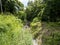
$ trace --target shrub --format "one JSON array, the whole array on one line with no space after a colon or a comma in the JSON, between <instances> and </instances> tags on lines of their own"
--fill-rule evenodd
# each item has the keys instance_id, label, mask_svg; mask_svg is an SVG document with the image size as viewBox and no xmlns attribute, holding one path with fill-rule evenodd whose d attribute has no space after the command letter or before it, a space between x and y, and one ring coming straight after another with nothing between
<instances>
[{"instance_id":1,"label":"shrub","mask_svg":"<svg viewBox=\"0 0 60 45\"><path fill-rule=\"evenodd\" d=\"M42 29L41 25L42 27L41 22L42 21L38 21L40 20L36 17L37 18L34 18L30 25L31 27L31 32L34 38L36 38L41 34L39 34L41 29Z\"/></svg>"},{"instance_id":2,"label":"shrub","mask_svg":"<svg viewBox=\"0 0 60 45\"><path fill-rule=\"evenodd\" d=\"M60 23L56 22L48 22L50 23L46 25L48 25L48 27L46 26L44 27L47 27L47 31L43 34L42 39L42 45L60 45L60 25L57 25ZM44 30L46 30L45 28Z\"/></svg>"},{"instance_id":3,"label":"shrub","mask_svg":"<svg viewBox=\"0 0 60 45\"><path fill-rule=\"evenodd\" d=\"M30 33L26 31L22 30L23 25L21 20L16 18L17 17L15 17L11 15L0 15L0 45L32 45L32 38Z\"/></svg>"}]
</instances>

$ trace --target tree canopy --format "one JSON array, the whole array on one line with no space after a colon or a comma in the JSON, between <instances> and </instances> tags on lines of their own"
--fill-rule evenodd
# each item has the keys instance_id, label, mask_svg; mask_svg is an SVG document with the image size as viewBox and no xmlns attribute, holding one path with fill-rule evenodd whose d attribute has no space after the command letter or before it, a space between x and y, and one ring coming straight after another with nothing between
<instances>
[{"instance_id":1,"label":"tree canopy","mask_svg":"<svg viewBox=\"0 0 60 45\"><path fill-rule=\"evenodd\" d=\"M14 13L20 11L18 10L23 10L24 5L20 2L17 0L1 0L0 8L1 6L2 3L2 8L1 7L0 10L1 13L1 8L2 10L3 12L7 12Z\"/></svg>"}]
</instances>

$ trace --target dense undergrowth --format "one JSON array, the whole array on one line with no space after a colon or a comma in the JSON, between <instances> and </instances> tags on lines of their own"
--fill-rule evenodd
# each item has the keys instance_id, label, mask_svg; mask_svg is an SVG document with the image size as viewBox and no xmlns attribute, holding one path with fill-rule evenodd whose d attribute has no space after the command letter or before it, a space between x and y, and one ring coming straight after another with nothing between
<instances>
[{"instance_id":1,"label":"dense undergrowth","mask_svg":"<svg viewBox=\"0 0 60 45\"><path fill-rule=\"evenodd\" d=\"M22 19L19 19L16 17L12 15L8 15L0 14L0 45L32 45L32 37L28 30L23 31L25 30L21 29L23 28L23 24L21 20Z\"/></svg>"},{"instance_id":2,"label":"dense undergrowth","mask_svg":"<svg viewBox=\"0 0 60 45\"><path fill-rule=\"evenodd\" d=\"M35 18L34 18L30 25L31 27L31 32L33 36L34 40L35 39L41 34L39 34L42 29L42 25L41 20L40 21L37 17Z\"/></svg>"},{"instance_id":3,"label":"dense undergrowth","mask_svg":"<svg viewBox=\"0 0 60 45\"><path fill-rule=\"evenodd\" d=\"M43 30L45 30L45 32L42 37L42 44L45 45L60 45L59 41L60 43L60 23L56 22L51 22L47 23L45 22L44 24L45 26Z\"/></svg>"},{"instance_id":4,"label":"dense undergrowth","mask_svg":"<svg viewBox=\"0 0 60 45\"><path fill-rule=\"evenodd\" d=\"M22 0L21 2L18 0L0 0L0 45L32 45L32 40L34 40L32 39L37 40L39 41L35 41L39 43L39 45L41 45L41 43L42 41L42 45L60 45L60 0L35 0L33 1L31 0L27 2L27 7L24 7L24 5L22 2L21 4ZM33 39L32 38L33 35Z\"/></svg>"},{"instance_id":5,"label":"dense undergrowth","mask_svg":"<svg viewBox=\"0 0 60 45\"><path fill-rule=\"evenodd\" d=\"M41 20L38 19L37 17L33 19L33 21L30 23L30 27L29 26L31 33L29 31L27 27L27 30L26 29L23 29L24 27L23 23L23 24L21 19L19 19L11 14L9 16L8 14L0 14L0 43L1 45L33 45L32 42L33 39L32 39L32 35L34 39L38 39L38 37L40 38L39 36L42 35L42 38L41 39L42 39L42 43L43 45L60 45L59 41L60 42L60 28L59 27L60 27L60 22L41 22ZM43 35L41 34L43 31L46 31L43 33ZM41 33L40 33L41 32Z\"/></svg>"}]
</instances>

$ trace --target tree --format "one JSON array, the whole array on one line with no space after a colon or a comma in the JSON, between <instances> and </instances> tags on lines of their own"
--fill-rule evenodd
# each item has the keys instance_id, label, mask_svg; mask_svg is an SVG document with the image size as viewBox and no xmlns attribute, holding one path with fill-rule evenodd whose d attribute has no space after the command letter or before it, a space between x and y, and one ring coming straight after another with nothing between
<instances>
[{"instance_id":1,"label":"tree","mask_svg":"<svg viewBox=\"0 0 60 45\"><path fill-rule=\"evenodd\" d=\"M60 12L60 10L59 7L60 9L59 3L60 5L60 0L56 1L58 0L51 0L47 1L48 0L45 1L46 5L42 18L42 20L49 21L53 22L60 21L60 14L59 16Z\"/></svg>"},{"instance_id":2,"label":"tree","mask_svg":"<svg viewBox=\"0 0 60 45\"><path fill-rule=\"evenodd\" d=\"M27 16L27 20L32 21L33 19L33 18L37 17L41 17L41 13L40 13L44 7L44 4L38 0L33 1L35 2L30 1L29 3L28 1L28 5L26 9Z\"/></svg>"},{"instance_id":3,"label":"tree","mask_svg":"<svg viewBox=\"0 0 60 45\"><path fill-rule=\"evenodd\" d=\"M0 1L0 11L3 12L2 8L2 4L1 0Z\"/></svg>"},{"instance_id":4,"label":"tree","mask_svg":"<svg viewBox=\"0 0 60 45\"><path fill-rule=\"evenodd\" d=\"M22 10L22 9L24 6L22 3L17 0L1 0L3 12L7 12L14 13L20 10ZM1 9L0 11L1 13Z\"/></svg>"}]
</instances>

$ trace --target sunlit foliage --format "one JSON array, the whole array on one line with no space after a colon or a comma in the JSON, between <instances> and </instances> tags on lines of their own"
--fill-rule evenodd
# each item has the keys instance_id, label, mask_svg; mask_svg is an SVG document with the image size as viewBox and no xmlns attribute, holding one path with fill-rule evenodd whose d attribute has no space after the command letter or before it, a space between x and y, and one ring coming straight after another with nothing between
<instances>
[{"instance_id":1,"label":"sunlit foliage","mask_svg":"<svg viewBox=\"0 0 60 45\"><path fill-rule=\"evenodd\" d=\"M0 45L32 45L32 38L31 34L27 31L23 31L25 30L21 27L23 27L22 21L20 19L16 19L18 18L11 15L2 15L1 13L0 18Z\"/></svg>"}]
</instances>

